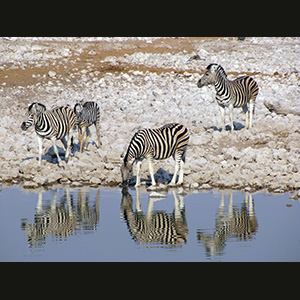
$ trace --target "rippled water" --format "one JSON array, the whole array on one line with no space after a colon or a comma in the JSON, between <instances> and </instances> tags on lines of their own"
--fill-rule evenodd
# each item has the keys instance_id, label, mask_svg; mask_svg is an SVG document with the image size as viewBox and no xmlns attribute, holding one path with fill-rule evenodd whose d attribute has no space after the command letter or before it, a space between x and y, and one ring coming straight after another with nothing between
<instances>
[{"instance_id":1,"label":"rippled water","mask_svg":"<svg viewBox=\"0 0 300 300\"><path fill-rule=\"evenodd\" d=\"M7 261L300 261L300 204L298 200L291 200L288 194L274 195L261 193L251 194L234 191L202 192L183 195L180 189L170 190L165 199L149 198L149 193L144 190L126 190L105 188L93 189L66 189L62 187L49 190L25 191L17 187L7 188L2 187L0 194L0 261Z\"/></svg>"}]
</instances>

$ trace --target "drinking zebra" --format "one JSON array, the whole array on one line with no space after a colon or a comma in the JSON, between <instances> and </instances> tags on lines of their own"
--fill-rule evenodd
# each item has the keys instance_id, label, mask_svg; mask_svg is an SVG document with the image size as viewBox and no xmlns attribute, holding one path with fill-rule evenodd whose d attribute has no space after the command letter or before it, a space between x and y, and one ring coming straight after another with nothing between
<instances>
[{"instance_id":1,"label":"drinking zebra","mask_svg":"<svg viewBox=\"0 0 300 300\"><path fill-rule=\"evenodd\" d=\"M98 148L101 148L100 137L100 131L99 127L100 117L100 108L97 103L92 101L87 101L89 102L86 102L82 105L81 103L77 103L74 107L74 111L76 114L78 118L78 137L80 144L80 151L82 154L83 150L83 145L84 133L87 133L86 134L85 146L87 150L88 142L88 138L90 135L89 127L93 124L95 125L98 141Z\"/></svg>"},{"instance_id":2,"label":"drinking zebra","mask_svg":"<svg viewBox=\"0 0 300 300\"><path fill-rule=\"evenodd\" d=\"M197 85L200 88L211 84L215 84L216 94L216 100L219 106L221 112L223 125L223 129L225 130L225 107L229 107L229 115L230 119L231 131L233 131L233 108L241 107L246 115L246 129L252 128L252 120L254 112L255 100L258 94L259 89L257 84L254 79L248 76L243 76L236 79L232 81L228 79L226 74L224 70L221 65L215 64L210 64L207 68L207 70L198 82ZM250 123L249 120L249 110L247 104L250 103Z\"/></svg>"},{"instance_id":3,"label":"drinking zebra","mask_svg":"<svg viewBox=\"0 0 300 300\"><path fill-rule=\"evenodd\" d=\"M123 217L126 222L129 231L134 241L142 245L146 244L150 247L159 245L163 247L176 248L187 242L188 236L188 230L185 213L184 200L182 195L177 195L175 191L173 191L174 203L174 209L172 213L167 213L159 211L155 211L153 208L154 204L154 200L150 198L148 204L148 208L146 213L143 212L141 204L140 189L138 186L136 190L136 209L133 208L133 200L131 195L128 191L128 186L122 188L122 194L121 209Z\"/></svg>"},{"instance_id":4,"label":"drinking zebra","mask_svg":"<svg viewBox=\"0 0 300 300\"><path fill-rule=\"evenodd\" d=\"M58 107L51 110L46 110L46 106L40 103L34 102L30 105L29 105L26 119L22 122L21 127L22 130L27 130L31 125L35 124L35 131L37 135L39 147L39 165L41 165L42 147L44 137L51 140L53 144L54 150L58 160L58 164L61 168L61 161L56 145L56 140L61 140L66 150L65 156L65 160L68 161L69 151L70 146L71 142L70 132L74 129L77 121L77 117L73 110L66 106ZM67 136L67 142L65 137Z\"/></svg>"},{"instance_id":5,"label":"drinking zebra","mask_svg":"<svg viewBox=\"0 0 300 300\"><path fill-rule=\"evenodd\" d=\"M137 175L136 186L140 186L140 173L142 160L147 158L148 162L152 185L156 185L153 168L153 159L158 160L166 159L172 156L175 161L175 171L172 179L171 184L175 185L178 171L180 171L178 185L183 184L183 167L185 160L185 156L188 144L189 136L187 128L180 124L174 123L167 124L160 128L154 129L141 129L135 133L129 145L121 167L121 170L123 185L127 185L132 176L133 167L133 163L137 162Z\"/></svg>"}]
</instances>

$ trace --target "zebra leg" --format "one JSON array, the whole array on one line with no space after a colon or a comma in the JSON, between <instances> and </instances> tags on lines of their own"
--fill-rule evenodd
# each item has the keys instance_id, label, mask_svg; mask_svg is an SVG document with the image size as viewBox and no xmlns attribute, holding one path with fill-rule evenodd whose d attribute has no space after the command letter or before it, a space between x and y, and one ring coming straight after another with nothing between
<instances>
[{"instance_id":1,"label":"zebra leg","mask_svg":"<svg viewBox=\"0 0 300 300\"><path fill-rule=\"evenodd\" d=\"M83 142L84 136L86 129L86 127L82 127L84 128L81 128L81 132L80 147L80 153L84 152L83 151Z\"/></svg>"},{"instance_id":2,"label":"zebra leg","mask_svg":"<svg viewBox=\"0 0 300 300\"><path fill-rule=\"evenodd\" d=\"M68 162L69 152L70 147L71 143L71 136L69 132L67 135L67 143L65 157L66 162Z\"/></svg>"},{"instance_id":3,"label":"zebra leg","mask_svg":"<svg viewBox=\"0 0 300 300\"><path fill-rule=\"evenodd\" d=\"M82 140L83 138L82 132L82 128L78 126L78 138L80 145L80 153L81 151L81 147L83 146L81 146L83 142Z\"/></svg>"},{"instance_id":4,"label":"zebra leg","mask_svg":"<svg viewBox=\"0 0 300 300\"><path fill-rule=\"evenodd\" d=\"M39 148L39 166L41 166L42 155L42 151L43 139L42 137L37 136Z\"/></svg>"},{"instance_id":5,"label":"zebra leg","mask_svg":"<svg viewBox=\"0 0 300 300\"><path fill-rule=\"evenodd\" d=\"M244 113L246 113L246 121L245 128L248 129L249 127L249 112L247 104L242 107Z\"/></svg>"},{"instance_id":6,"label":"zebra leg","mask_svg":"<svg viewBox=\"0 0 300 300\"><path fill-rule=\"evenodd\" d=\"M154 180L154 175L153 164L152 157L148 157L149 170L152 184L154 186L156 185L155 178Z\"/></svg>"},{"instance_id":7,"label":"zebra leg","mask_svg":"<svg viewBox=\"0 0 300 300\"><path fill-rule=\"evenodd\" d=\"M179 163L180 172L179 175L179 179L177 184L179 185L183 184L183 170L184 162L182 158Z\"/></svg>"},{"instance_id":8,"label":"zebra leg","mask_svg":"<svg viewBox=\"0 0 300 300\"><path fill-rule=\"evenodd\" d=\"M141 212L142 211L141 206L140 190L140 187L137 187L136 190L136 210L137 212Z\"/></svg>"},{"instance_id":9,"label":"zebra leg","mask_svg":"<svg viewBox=\"0 0 300 300\"><path fill-rule=\"evenodd\" d=\"M178 196L175 191L172 191L174 199L174 211L175 219L179 219L179 221L182 217L181 214L181 210L184 208L184 204L182 207L182 205L181 201L182 203L183 197L181 196L180 195L178 199Z\"/></svg>"},{"instance_id":10,"label":"zebra leg","mask_svg":"<svg viewBox=\"0 0 300 300\"><path fill-rule=\"evenodd\" d=\"M138 160L136 166L137 164L137 176L136 183L135 187L140 187L140 179L141 169L141 165L142 161Z\"/></svg>"},{"instance_id":11,"label":"zebra leg","mask_svg":"<svg viewBox=\"0 0 300 300\"><path fill-rule=\"evenodd\" d=\"M230 121L231 131L232 133L234 129L233 122L233 104L230 104L229 107L229 115Z\"/></svg>"},{"instance_id":12,"label":"zebra leg","mask_svg":"<svg viewBox=\"0 0 300 300\"><path fill-rule=\"evenodd\" d=\"M101 147L100 137L100 133L99 124L97 123L95 123L96 133L97 133L98 145L99 150Z\"/></svg>"},{"instance_id":13,"label":"zebra leg","mask_svg":"<svg viewBox=\"0 0 300 300\"><path fill-rule=\"evenodd\" d=\"M178 157L177 153L174 158L175 160L175 169L172 180L171 179L170 185L176 185L177 174L180 168L180 164L179 161L181 161L181 157ZM180 177L178 183L179 184L181 184L182 182L180 183Z\"/></svg>"},{"instance_id":14,"label":"zebra leg","mask_svg":"<svg viewBox=\"0 0 300 300\"><path fill-rule=\"evenodd\" d=\"M59 156L58 149L57 149L55 137L52 137L51 140L53 144L55 154L56 154L58 161L59 168L60 167L62 167L61 162L61 160Z\"/></svg>"},{"instance_id":15,"label":"zebra leg","mask_svg":"<svg viewBox=\"0 0 300 300\"><path fill-rule=\"evenodd\" d=\"M224 107L220 105L219 104L220 113L221 111L222 123L222 128L224 132L225 130L225 107Z\"/></svg>"},{"instance_id":16,"label":"zebra leg","mask_svg":"<svg viewBox=\"0 0 300 300\"><path fill-rule=\"evenodd\" d=\"M39 192L37 207L37 214L42 214L43 212L43 208L42 203L43 205L43 200L42 198L43 192Z\"/></svg>"},{"instance_id":17,"label":"zebra leg","mask_svg":"<svg viewBox=\"0 0 300 300\"><path fill-rule=\"evenodd\" d=\"M255 104L254 100L250 100L250 119L249 130L252 126L252 121L254 113Z\"/></svg>"},{"instance_id":18,"label":"zebra leg","mask_svg":"<svg viewBox=\"0 0 300 300\"><path fill-rule=\"evenodd\" d=\"M90 131L88 127L86 127L86 135L85 146L85 150L87 150L88 146L88 139L90 135Z\"/></svg>"}]
</instances>

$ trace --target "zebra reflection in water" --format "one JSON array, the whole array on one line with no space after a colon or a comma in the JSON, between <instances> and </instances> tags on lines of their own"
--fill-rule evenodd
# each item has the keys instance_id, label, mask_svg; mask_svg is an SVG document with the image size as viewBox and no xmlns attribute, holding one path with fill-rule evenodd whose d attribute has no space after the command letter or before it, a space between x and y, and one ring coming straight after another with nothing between
<instances>
[{"instance_id":1,"label":"zebra reflection in water","mask_svg":"<svg viewBox=\"0 0 300 300\"><path fill-rule=\"evenodd\" d=\"M148 209L146 214L144 214L141 208L140 189L136 187L136 211L133 210L133 201L132 197L128 191L128 187L124 187L122 190L122 196L121 209L131 235L134 240L140 244L162 245L168 245L172 248L178 247L178 245L186 243L188 236L188 229L186 221L184 204L182 195L177 195L175 191L173 191L174 201L174 209L173 213L167 213L159 211L153 211L153 205L155 200L149 199Z\"/></svg>"},{"instance_id":2,"label":"zebra reflection in water","mask_svg":"<svg viewBox=\"0 0 300 300\"><path fill-rule=\"evenodd\" d=\"M207 234L200 230L197 231L197 238L204 246L206 250L206 255L209 256L222 255L228 239L233 238L239 241L247 241L253 239L258 227L257 219L255 215L252 195L246 192L244 201L238 209L233 206L233 194L231 191L229 200L228 211L225 210L225 192L222 193L221 203L217 212L215 222L215 229L213 234Z\"/></svg>"},{"instance_id":3,"label":"zebra reflection in water","mask_svg":"<svg viewBox=\"0 0 300 300\"><path fill-rule=\"evenodd\" d=\"M57 200L59 189L57 189L54 195L51 205L43 205L42 193L40 190L39 194L36 212L33 224L26 219L22 220L21 228L24 230L27 237L29 247L40 247L47 242L46 241L47 236L52 236L56 240L61 241L66 240L67 237L77 233L78 232L84 230L95 230L99 221L99 209L100 189L97 191L96 200L91 206L89 203L89 193L86 191L85 198L81 188L78 192L77 208L73 203L73 195L69 193L69 189L65 189L65 194L60 198L59 205ZM68 204L65 206L65 201Z\"/></svg>"}]
</instances>

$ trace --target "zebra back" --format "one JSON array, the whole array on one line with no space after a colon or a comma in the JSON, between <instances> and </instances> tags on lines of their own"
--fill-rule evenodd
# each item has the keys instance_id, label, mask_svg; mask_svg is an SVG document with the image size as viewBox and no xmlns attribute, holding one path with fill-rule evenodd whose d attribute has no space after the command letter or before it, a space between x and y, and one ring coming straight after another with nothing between
<instances>
[{"instance_id":1,"label":"zebra back","mask_svg":"<svg viewBox=\"0 0 300 300\"><path fill-rule=\"evenodd\" d=\"M254 100L257 97L259 88L257 84L252 77L247 76L243 76L231 81L229 81L232 92L231 92L235 99L234 103L234 107L242 107L252 99Z\"/></svg>"},{"instance_id":2,"label":"zebra back","mask_svg":"<svg viewBox=\"0 0 300 300\"><path fill-rule=\"evenodd\" d=\"M77 124L80 127L86 126L87 127L91 126L93 124L99 124L100 120L100 108L98 104L96 102L92 101L88 101L83 104L83 105L79 103L75 104L74 108L74 112L75 112L78 118Z\"/></svg>"},{"instance_id":3,"label":"zebra back","mask_svg":"<svg viewBox=\"0 0 300 300\"><path fill-rule=\"evenodd\" d=\"M53 137L57 139L61 139L69 132L75 127L77 121L77 117L73 110L66 106L61 106L51 110L47 110L40 115L35 125L35 129L38 135L45 138L49 139Z\"/></svg>"},{"instance_id":4,"label":"zebra back","mask_svg":"<svg viewBox=\"0 0 300 300\"><path fill-rule=\"evenodd\" d=\"M189 138L189 134L187 128L180 124L176 123L170 123L156 129L142 129L136 132L131 140L126 153L124 160L124 164L134 159L139 159L144 157L150 155L155 159L165 159L171 156L174 156L176 151L182 154L182 158L184 159L185 152L187 148Z\"/></svg>"}]
</instances>

